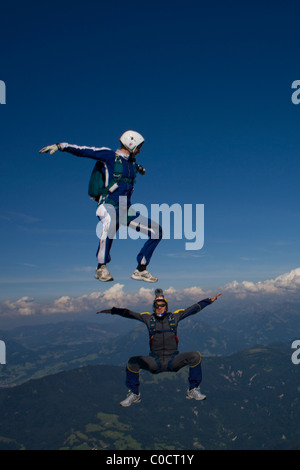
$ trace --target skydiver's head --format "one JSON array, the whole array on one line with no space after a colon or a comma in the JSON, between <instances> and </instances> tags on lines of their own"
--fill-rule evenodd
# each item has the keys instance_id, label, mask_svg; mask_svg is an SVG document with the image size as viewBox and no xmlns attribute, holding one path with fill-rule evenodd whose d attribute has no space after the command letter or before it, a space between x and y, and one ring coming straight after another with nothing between
<instances>
[{"instance_id":1,"label":"skydiver's head","mask_svg":"<svg viewBox=\"0 0 300 470\"><path fill-rule=\"evenodd\" d=\"M141 148L144 142L144 139L142 135L135 131L133 131L129 130L129 131L124 132L120 138L121 146L122 144L122 149L130 155L134 157L135 156L140 153Z\"/></svg>"},{"instance_id":2,"label":"skydiver's head","mask_svg":"<svg viewBox=\"0 0 300 470\"><path fill-rule=\"evenodd\" d=\"M157 317L161 318L166 315L167 311L167 303L163 300L159 300L159 299L154 301L154 312Z\"/></svg>"},{"instance_id":3,"label":"skydiver's head","mask_svg":"<svg viewBox=\"0 0 300 470\"><path fill-rule=\"evenodd\" d=\"M153 309L154 313L157 317L161 318L166 315L166 314L168 310L168 303L166 298L164 297L163 292L161 289L156 289L155 292L155 299L153 305Z\"/></svg>"}]
</instances>

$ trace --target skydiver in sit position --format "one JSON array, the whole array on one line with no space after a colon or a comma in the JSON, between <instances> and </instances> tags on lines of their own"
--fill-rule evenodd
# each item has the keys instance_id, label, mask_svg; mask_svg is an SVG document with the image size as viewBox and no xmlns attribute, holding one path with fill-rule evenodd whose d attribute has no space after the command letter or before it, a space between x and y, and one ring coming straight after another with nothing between
<instances>
[{"instance_id":1,"label":"skydiver in sit position","mask_svg":"<svg viewBox=\"0 0 300 470\"><path fill-rule=\"evenodd\" d=\"M154 374L167 371L176 372L185 366L189 366L189 388L186 393L186 399L204 400L207 397L201 393L199 386L202 380L201 357L200 352L187 352L179 353L178 349L177 326L180 321L198 312L215 301L222 293L217 294L212 298L207 298L185 309L178 310L172 313L168 311L168 303L161 289L156 289L155 293L156 295L153 305L153 313L148 312L136 313L124 308L113 308L109 310L103 310L97 313L109 313L119 315L123 317L135 319L146 324L149 332L150 344L150 352L149 356L135 356L130 358L127 363L126 370L126 385L128 388L128 394L125 400L121 401L120 405L124 407L130 406L141 401L139 389L139 373L141 369L147 370Z\"/></svg>"},{"instance_id":2,"label":"skydiver in sit position","mask_svg":"<svg viewBox=\"0 0 300 470\"><path fill-rule=\"evenodd\" d=\"M58 150L82 157L87 157L102 163L101 172L101 181L104 187L97 192L94 198L98 203L96 214L103 225L102 232L98 247L97 254L98 265L95 274L95 278L101 281L112 281L113 277L106 266L111 260L110 252L114 237L119 228L121 223L145 234L149 237L137 256L138 265L131 276L132 279L150 282L155 282L159 279L146 270L155 249L162 238L162 230L159 224L139 214L130 215L128 211L130 207L133 190L137 173L145 174L145 169L136 162L136 157L139 153L144 142L142 135L134 131L125 131L120 138L121 148L114 151L105 147L100 148L72 145L67 143L54 144L41 149L39 153L47 153L51 155Z\"/></svg>"}]
</instances>

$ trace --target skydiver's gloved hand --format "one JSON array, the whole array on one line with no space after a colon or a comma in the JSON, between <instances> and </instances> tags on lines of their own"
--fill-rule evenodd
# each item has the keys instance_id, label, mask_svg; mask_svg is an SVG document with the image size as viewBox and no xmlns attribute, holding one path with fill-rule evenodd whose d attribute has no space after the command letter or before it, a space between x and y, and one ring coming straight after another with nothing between
<instances>
[{"instance_id":1,"label":"skydiver's gloved hand","mask_svg":"<svg viewBox=\"0 0 300 470\"><path fill-rule=\"evenodd\" d=\"M52 144L54 145L50 145L43 148L38 152L41 153L49 153L50 155L54 154L58 149L59 151L59 144Z\"/></svg>"},{"instance_id":2,"label":"skydiver's gloved hand","mask_svg":"<svg viewBox=\"0 0 300 470\"><path fill-rule=\"evenodd\" d=\"M104 313L111 313L111 309L107 309L109 310L102 310L97 312L97 314Z\"/></svg>"},{"instance_id":3,"label":"skydiver's gloved hand","mask_svg":"<svg viewBox=\"0 0 300 470\"><path fill-rule=\"evenodd\" d=\"M144 169L141 165L137 165L137 169L140 174L143 175L146 173L145 167Z\"/></svg>"}]
</instances>

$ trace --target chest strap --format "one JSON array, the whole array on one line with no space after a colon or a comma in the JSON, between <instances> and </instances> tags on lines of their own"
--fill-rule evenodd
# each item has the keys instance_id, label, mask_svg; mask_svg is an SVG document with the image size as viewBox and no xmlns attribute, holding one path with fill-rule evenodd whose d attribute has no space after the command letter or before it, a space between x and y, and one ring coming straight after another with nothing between
<instances>
[{"instance_id":1,"label":"chest strap","mask_svg":"<svg viewBox=\"0 0 300 470\"><path fill-rule=\"evenodd\" d=\"M156 327L156 323L157 321L155 315L151 315L149 325L149 332L150 339L149 341L151 346L153 339L153 338L155 334L159 334L166 333L170 332L174 334L175 339L178 344L179 340L176 334L177 332L176 324L174 315L172 314L168 314L169 329L165 330L159 330L157 331Z\"/></svg>"}]
</instances>

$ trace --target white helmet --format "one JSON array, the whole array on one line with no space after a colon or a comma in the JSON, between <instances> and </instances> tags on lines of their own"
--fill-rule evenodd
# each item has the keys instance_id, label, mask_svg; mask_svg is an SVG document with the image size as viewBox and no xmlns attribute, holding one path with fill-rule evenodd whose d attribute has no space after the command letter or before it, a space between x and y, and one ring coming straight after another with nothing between
<instances>
[{"instance_id":1,"label":"white helmet","mask_svg":"<svg viewBox=\"0 0 300 470\"><path fill-rule=\"evenodd\" d=\"M144 143L144 139L142 135L135 131L130 130L125 132L121 135L120 140L121 144L129 151L132 153L133 152L140 146Z\"/></svg>"}]
</instances>

